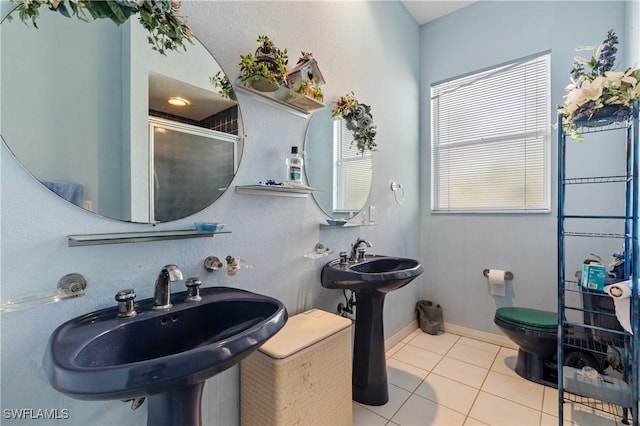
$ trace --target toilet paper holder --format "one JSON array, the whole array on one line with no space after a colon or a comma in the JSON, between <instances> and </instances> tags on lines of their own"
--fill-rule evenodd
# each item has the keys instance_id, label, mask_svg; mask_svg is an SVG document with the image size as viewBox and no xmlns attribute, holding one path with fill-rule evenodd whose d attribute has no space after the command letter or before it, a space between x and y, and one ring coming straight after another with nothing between
<instances>
[{"instance_id":1,"label":"toilet paper holder","mask_svg":"<svg viewBox=\"0 0 640 426\"><path fill-rule=\"evenodd\" d=\"M512 272L510 271L505 271L505 280L512 280L514 276ZM484 269L483 271L483 275L488 278L490 269Z\"/></svg>"}]
</instances>

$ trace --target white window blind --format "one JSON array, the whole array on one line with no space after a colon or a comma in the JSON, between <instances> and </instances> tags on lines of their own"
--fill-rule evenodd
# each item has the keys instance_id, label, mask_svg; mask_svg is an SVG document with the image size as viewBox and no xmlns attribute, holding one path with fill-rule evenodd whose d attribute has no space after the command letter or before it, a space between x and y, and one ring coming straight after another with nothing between
<instances>
[{"instance_id":1,"label":"white window blind","mask_svg":"<svg viewBox=\"0 0 640 426\"><path fill-rule=\"evenodd\" d=\"M434 84L431 88L431 102L432 192L431 211L454 212L531 212L550 211L549 190L550 87L549 54L544 54L445 82Z\"/></svg>"},{"instance_id":2,"label":"white window blind","mask_svg":"<svg viewBox=\"0 0 640 426\"><path fill-rule=\"evenodd\" d=\"M353 131L346 128L346 120L339 119L334 121L334 159L335 163L334 172L334 188L333 211L337 213L358 212L367 201L368 191L362 191L362 187L368 187L372 178L372 160L370 151L366 151L364 155L358 150L353 137Z\"/></svg>"}]
</instances>

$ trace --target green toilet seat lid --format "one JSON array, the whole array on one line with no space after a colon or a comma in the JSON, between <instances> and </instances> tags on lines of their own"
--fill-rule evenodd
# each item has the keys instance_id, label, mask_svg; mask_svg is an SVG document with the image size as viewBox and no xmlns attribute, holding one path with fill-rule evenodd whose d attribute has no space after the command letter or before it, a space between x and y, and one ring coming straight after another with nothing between
<instances>
[{"instance_id":1,"label":"green toilet seat lid","mask_svg":"<svg viewBox=\"0 0 640 426\"><path fill-rule=\"evenodd\" d=\"M541 330L555 332L558 326L558 320L557 313L553 312L527 308L513 307L505 307L497 309L495 316L504 321L512 324L524 326Z\"/></svg>"}]
</instances>

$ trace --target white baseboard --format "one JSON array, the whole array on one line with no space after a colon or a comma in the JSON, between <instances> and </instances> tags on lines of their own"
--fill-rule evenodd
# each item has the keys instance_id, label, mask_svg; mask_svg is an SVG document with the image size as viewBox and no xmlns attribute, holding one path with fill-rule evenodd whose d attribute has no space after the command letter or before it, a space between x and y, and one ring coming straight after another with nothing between
<instances>
[{"instance_id":1,"label":"white baseboard","mask_svg":"<svg viewBox=\"0 0 640 426\"><path fill-rule=\"evenodd\" d=\"M505 347L518 350L518 346L506 336L482 331L444 322L444 326L445 332L449 332L453 334ZM387 351L392 348L417 329L418 329L418 325L417 321L412 321L392 336L385 340L385 347Z\"/></svg>"},{"instance_id":2,"label":"white baseboard","mask_svg":"<svg viewBox=\"0 0 640 426\"><path fill-rule=\"evenodd\" d=\"M416 320L415 320L405 326L399 331L392 336L385 340L385 351L388 351L403 340L406 337L412 333L418 328L418 324Z\"/></svg>"},{"instance_id":3,"label":"white baseboard","mask_svg":"<svg viewBox=\"0 0 640 426\"><path fill-rule=\"evenodd\" d=\"M469 328L453 324L445 323L445 331L454 334L473 339L478 340L513 349L518 349L518 346L509 338L501 334L497 334Z\"/></svg>"}]
</instances>

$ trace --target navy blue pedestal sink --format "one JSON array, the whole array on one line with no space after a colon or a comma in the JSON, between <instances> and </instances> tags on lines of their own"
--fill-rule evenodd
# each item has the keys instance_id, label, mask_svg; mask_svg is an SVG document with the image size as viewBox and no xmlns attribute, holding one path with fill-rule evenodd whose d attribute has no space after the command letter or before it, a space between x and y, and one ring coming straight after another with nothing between
<instances>
[{"instance_id":1,"label":"navy blue pedestal sink","mask_svg":"<svg viewBox=\"0 0 640 426\"><path fill-rule=\"evenodd\" d=\"M118 307L100 310L68 321L56 329L49 339L43 363L48 379L54 388L74 398L89 400L106 400L148 397L148 426L201 425L201 399L204 382L209 378L238 363L281 329L287 321L287 312L283 304L276 299L242 290L220 287L202 288L200 301L185 301L188 292L170 294L174 306L168 309L154 310L152 298L134 304L138 314L130 318L116 318Z\"/></svg>"},{"instance_id":2,"label":"navy blue pedestal sink","mask_svg":"<svg viewBox=\"0 0 640 426\"><path fill-rule=\"evenodd\" d=\"M353 399L366 405L382 405L389 401L384 341L383 314L384 299L387 293L405 286L423 272L423 267L417 260L390 256L366 255L364 260L341 264L339 258L324 265L321 274L321 282L324 288L339 289L349 289L355 291L357 304L354 345L352 383Z\"/></svg>"}]
</instances>

